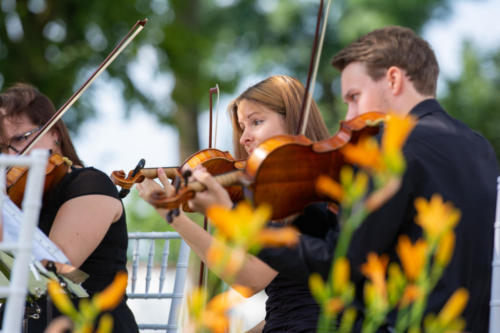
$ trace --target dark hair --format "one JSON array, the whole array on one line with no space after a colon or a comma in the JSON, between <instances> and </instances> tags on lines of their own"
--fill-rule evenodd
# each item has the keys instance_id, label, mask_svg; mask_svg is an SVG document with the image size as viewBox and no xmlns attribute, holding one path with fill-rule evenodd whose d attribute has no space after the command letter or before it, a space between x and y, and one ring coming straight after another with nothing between
<instances>
[{"instance_id":1,"label":"dark hair","mask_svg":"<svg viewBox=\"0 0 500 333\"><path fill-rule=\"evenodd\" d=\"M297 129L300 119L300 114L305 88L298 80L292 77L283 75L275 75L261 81L245 90L244 92L231 102L228 108L232 121L233 129L233 142L236 158L243 158L247 156L246 152L239 142L242 134L242 131L239 125L237 113L239 104L242 100L248 100L263 105L272 110L284 116L287 133L293 135ZM305 136L314 141L319 141L329 137L329 133L315 102L312 101L309 118L306 129Z\"/></svg>"},{"instance_id":2,"label":"dark hair","mask_svg":"<svg viewBox=\"0 0 500 333\"><path fill-rule=\"evenodd\" d=\"M0 94L0 117L2 125L0 129L1 136L4 138L3 119L8 118L16 118L26 116L33 124L41 126L45 125L48 121L56 112L54 105L46 96L41 93L34 87L28 84L22 83L18 83ZM71 160L74 164L83 165L75 150L67 128L63 121L59 119L52 129L59 133L61 151L63 155Z\"/></svg>"},{"instance_id":3,"label":"dark hair","mask_svg":"<svg viewBox=\"0 0 500 333\"><path fill-rule=\"evenodd\" d=\"M428 43L414 33L411 29L398 26L390 26L373 31L363 36L343 49L333 57L332 65L342 72L350 63L356 62L360 62L366 65L368 75L375 81L379 80L391 66L396 66L404 70L418 92L423 95L436 95L437 81L439 71L439 67L434 52Z\"/></svg>"}]
</instances>

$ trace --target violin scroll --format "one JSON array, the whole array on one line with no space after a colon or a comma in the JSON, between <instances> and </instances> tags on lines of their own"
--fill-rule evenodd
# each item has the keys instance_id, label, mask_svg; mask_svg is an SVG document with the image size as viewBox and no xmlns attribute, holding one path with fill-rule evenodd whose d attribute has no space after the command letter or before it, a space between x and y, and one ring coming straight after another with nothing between
<instances>
[{"instance_id":1,"label":"violin scroll","mask_svg":"<svg viewBox=\"0 0 500 333\"><path fill-rule=\"evenodd\" d=\"M54 153L49 158L47 166L43 193L45 194L57 185L67 173L72 163L69 159L58 154ZM8 171L6 176L7 180L7 192L10 198L16 205L20 207L23 199L27 178L28 168L24 167L13 167Z\"/></svg>"}]
</instances>

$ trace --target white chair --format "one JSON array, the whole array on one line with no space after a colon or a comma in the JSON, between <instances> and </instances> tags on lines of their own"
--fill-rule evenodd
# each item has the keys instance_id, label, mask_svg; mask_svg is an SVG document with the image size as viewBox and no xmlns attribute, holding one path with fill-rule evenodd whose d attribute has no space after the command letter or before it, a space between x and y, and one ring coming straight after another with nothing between
<instances>
[{"instance_id":1,"label":"white chair","mask_svg":"<svg viewBox=\"0 0 500 333\"><path fill-rule=\"evenodd\" d=\"M183 299L190 249L177 232L137 232L129 234L129 249L132 249L132 260L129 269L129 286L127 290L127 295L129 299L129 305L134 312L140 330L161 330L169 333L178 332L179 310ZM175 274L167 271L171 245L171 240L180 239L180 245ZM159 310L160 316L156 321L160 320L160 323L144 323L141 317L140 310L151 313ZM155 244L162 247L161 260L159 264L155 265ZM170 301L168 317L166 315L166 302L159 303L153 300ZM140 307L134 307L134 300L149 300L141 303ZM170 285L173 278L172 289L164 291L166 285Z\"/></svg>"},{"instance_id":2,"label":"white chair","mask_svg":"<svg viewBox=\"0 0 500 333\"><path fill-rule=\"evenodd\" d=\"M0 207L2 207L5 200L5 170L11 166L15 166L28 167L29 169L22 205L22 220L17 241L4 241L0 242L0 250L5 251L11 251L14 255L14 261L8 286L0 286L0 298L6 298L6 307L2 327L2 332L14 333L21 332L22 323L28 286L29 265L31 261L34 234L38 221L45 176L46 166L48 158L48 151L35 150L28 156L12 156L0 154Z\"/></svg>"},{"instance_id":3,"label":"white chair","mask_svg":"<svg viewBox=\"0 0 500 333\"><path fill-rule=\"evenodd\" d=\"M489 331L491 333L496 333L500 332L500 177L497 178L497 197L496 214L494 228L494 248L492 266L491 297L490 300L490 308Z\"/></svg>"}]
</instances>

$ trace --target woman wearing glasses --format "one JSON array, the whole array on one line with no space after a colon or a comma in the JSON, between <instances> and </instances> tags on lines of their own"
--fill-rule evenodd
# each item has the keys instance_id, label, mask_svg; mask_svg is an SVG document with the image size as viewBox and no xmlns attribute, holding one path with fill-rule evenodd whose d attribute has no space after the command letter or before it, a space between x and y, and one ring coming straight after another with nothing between
<instances>
[{"instance_id":1,"label":"woman wearing glasses","mask_svg":"<svg viewBox=\"0 0 500 333\"><path fill-rule=\"evenodd\" d=\"M65 125L60 119L53 128L36 143L33 148L47 149L70 159L73 165L63 179L44 195L39 221L39 227L64 253L73 265L90 275L82 285L91 296L110 284L117 272L126 270L126 253L128 241L124 209L114 185L104 173L91 167L84 167L75 150ZM17 154L24 149L34 136L56 111L51 101L34 87L24 84L17 84L0 95L0 153ZM114 332L139 332L132 313L123 300L112 313L114 318ZM44 297L36 302L41 310L40 319L31 319L27 321L28 332L43 332L51 319L46 316L51 310L54 318L61 314L54 308L46 310L47 302Z\"/></svg>"}]
</instances>

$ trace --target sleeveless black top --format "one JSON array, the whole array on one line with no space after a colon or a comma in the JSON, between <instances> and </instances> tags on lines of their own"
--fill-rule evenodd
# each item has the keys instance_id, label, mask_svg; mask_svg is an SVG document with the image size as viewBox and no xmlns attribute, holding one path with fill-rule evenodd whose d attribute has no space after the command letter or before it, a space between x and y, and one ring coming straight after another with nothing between
<instances>
[{"instance_id":1,"label":"sleeveless black top","mask_svg":"<svg viewBox=\"0 0 500 333\"><path fill-rule=\"evenodd\" d=\"M264 327L263 332L267 333L272 332L316 332L320 311L319 306L311 295L308 284L308 280L300 277L300 274L290 274L287 272L280 272L273 281L266 287L265 291L268 296L266 303L266 323ZM307 206L304 211L293 223L302 233L320 238L324 237L330 229L338 230L336 217L327 207L326 203L318 203ZM258 257L265 262L269 262L272 267L273 260L290 260L286 248L265 248L259 253ZM281 227L282 224L274 223L270 223L268 227ZM293 267L293 262L289 264Z\"/></svg>"},{"instance_id":2,"label":"sleeveless black top","mask_svg":"<svg viewBox=\"0 0 500 333\"><path fill-rule=\"evenodd\" d=\"M114 277L118 271L126 271L126 255L128 240L125 214L124 211L119 220L111 224L102 241L79 268L90 276L82 285L91 296L97 292L101 291L113 281ZM80 196L96 194L109 196L119 199L117 191L115 186L106 174L92 167L85 168L72 168L72 172L68 173L56 187L44 196L44 201L40 212L39 227L48 236L58 210L67 201ZM126 296L117 308L111 312L114 319L114 327L113 332L138 332L137 324L132 313L126 304ZM28 332L43 332L47 325L46 310L46 299L42 298L37 303L42 309L41 319L35 320L31 318L28 322ZM52 312L52 319L60 314L54 306ZM79 299L74 301L78 303Z\"/></svg>"}]
</instances>

